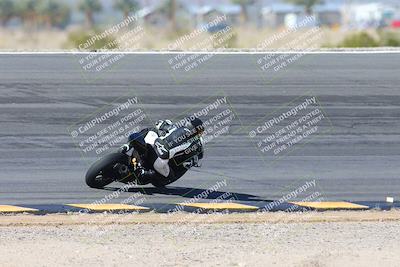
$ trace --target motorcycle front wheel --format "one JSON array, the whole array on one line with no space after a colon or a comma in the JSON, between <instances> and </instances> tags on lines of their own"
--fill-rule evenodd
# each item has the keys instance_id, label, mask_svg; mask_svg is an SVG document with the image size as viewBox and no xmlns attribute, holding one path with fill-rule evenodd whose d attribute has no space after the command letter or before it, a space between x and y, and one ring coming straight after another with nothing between
<instances>
[{"instance_id":1,"label":"motorcycle front wheel","mask_svg":"<svg viewBox=\"0 0 400 267\"><path fill-rule=\"evenodd\" d=\"M107 185L118 179L119 175L115 172L114 167L117 163L127 165L129 164L129 158L127 155L120 153L111 153L98 160L94 163L92 165L89 169L86 174L85 180L87 185L92 188L102 188Z\"/></svg>"}]
</instances>

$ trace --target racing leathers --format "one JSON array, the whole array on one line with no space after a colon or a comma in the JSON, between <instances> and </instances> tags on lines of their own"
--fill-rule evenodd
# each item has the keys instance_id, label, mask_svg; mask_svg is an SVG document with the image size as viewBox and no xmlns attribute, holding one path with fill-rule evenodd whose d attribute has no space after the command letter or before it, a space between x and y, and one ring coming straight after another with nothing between
<instances>
[{"instance_id":1,"label":"racing leathers","mask_svg":"<svg viewBox=\"0 0 400 267\"><path fill-rule=\"evenodd\" d=\"M165 177L172 178L175 176L173 168L170 168L170 160L175 165L183 164L188 169L195 165L199 165L199 161L203 156L203 143L202 138L189 128L184 126L184 127L175 128L173 131L168 132L165 136L157 138L154 142L154 149L156 152L158 157L155 161L153 166L156 171Z\"/></svg>"},{"instance_id":2,"label":"racing leathers","mask_svg":"<svg viewBox=\"0 0 400 267\"><path fill-rule=\"evenodd\" d=\"M163 179L174 180L180 177L183 173L176 170L183 167L187 169L186 170L194 166L199 166L199 162L203 157L203 141L200 135L199 135L189 126L176 127L171 121L167 120L157 122L156 127L147 129L147 131L143 133L144 142L152 148L150 154L146 159L150 161L148 167L142 170L141 175L143 179Z\"/></svg>"}]
</instances>

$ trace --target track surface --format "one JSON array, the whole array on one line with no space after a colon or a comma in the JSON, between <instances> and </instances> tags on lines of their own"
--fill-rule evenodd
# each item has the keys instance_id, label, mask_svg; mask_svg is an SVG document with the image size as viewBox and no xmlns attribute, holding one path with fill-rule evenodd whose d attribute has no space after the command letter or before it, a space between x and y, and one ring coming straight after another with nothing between
<instances>
[{"instance_id":1,"label":"track surface","mask_svg":"<svg viewBox=\"0 0 400 267\"><path fill-rule=\"evenodd\" d=\"M299 61L276 74L265 75L256 65L257 55L216 55L192 76L186 76L177 83L167 64L170 55L127 55L111 70L89 77L83 74L76 55L0 55L0 158L0 204L84 203L98 200L111 191L89 189L84 183L83 178L92 158L83 160L67 131L67 127L117 98L128 94L137 96L147 114L154 120L176 116L221 89L227 95L245 127L297 97L311 90L317 97L333 125L330 133L318 134L302 147L272 165L265 165L244 132L235 132L208 150L201 172L191 172L170 187L163 190L146 187L146 202L180 202L196 195L225 178L227 185L219 190L223 192L235 192L237 200L266 199L276 199L313 179L324 200L384 200L386 196L400 197L400 75L400 54L315 54L303 56ZM129 197L135 190L121 194L121 198Z\"/></svg>"}]
</instances>

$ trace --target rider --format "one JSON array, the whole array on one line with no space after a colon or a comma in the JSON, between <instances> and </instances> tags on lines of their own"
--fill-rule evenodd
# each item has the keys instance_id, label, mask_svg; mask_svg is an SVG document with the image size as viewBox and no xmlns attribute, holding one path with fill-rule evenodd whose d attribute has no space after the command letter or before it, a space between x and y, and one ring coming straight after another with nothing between
<instances>
[{"instance_id":1,"label":"rider","mask_svg":"<svg viewBox=\"0 0 400 267\"><path fill-rule=\"evenodd\" d=\"M153 148L150 152L154 151L153 155L147 158L151 158L151 165L141 170L140 178L147 179L175 179L177 175L171 167L170 164L177 166L181 164L188 169L194 166L199 166L199 161L203 156L203 141L201 137L204 130L203 122L197 118L186 118L183 126L179 127L173 124L170 120L160 121L157 122L155 128L148 128L141 132L142 141ZM135 148L139 150L144 149L141 152L148 154L149 150L142 145L142 147L136 145ZM129 139L131 143L138 138L138 134L132 134ZM142 142L135 142L138 143L144 143Z\"/></svg>"}]
</instances>

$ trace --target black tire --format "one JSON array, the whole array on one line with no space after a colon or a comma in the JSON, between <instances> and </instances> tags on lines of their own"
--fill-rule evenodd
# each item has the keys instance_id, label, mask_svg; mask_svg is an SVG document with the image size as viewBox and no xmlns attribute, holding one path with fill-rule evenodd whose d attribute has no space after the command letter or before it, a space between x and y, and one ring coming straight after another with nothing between
<instances>
[{"instance_id":1,"label":"black tire","mask_svg":"<svg viewBox=\"0 0 400 267\"><path fill-rule=\"evenodd\" d=\"M92 188L102 188L107 185L111 183L119 177L116 177L112 168L117 163L126 164L127 166L129 160L128 156L124 154L120 153L111 153L98 160L94 163L92 165L88 170L86 174L85 180L87 185Z\"/></svg>"},{"instance_id":2,"label":"black tire","mask_svg":"<svg viewBox=\"0 0 400 267\"><path fill-rule=\"evenodd\" d=\"M176 181L178 179L173 179L169 180L166 178L162 178L164 179L160 179L154 180L150 183L155 187L161 188Z\"/></svg>"},{"instance_id":3,"label":"black tire","mask_svg":"<svg viewBox=\"0 0 400 267\"><path fill-rule=\"evenodd\" d=\"M185 168L180 168L179 166L180 170L175 170L172 169L170 170L175 172L174 178L169 179L161 176L160 174L160 178L156 179L155 179L152 181L151 182L152 185L156 187L164 187L176 181L181 177L187 172L187 169ZM176 167L175 165L174 167Z\"/></svg>"},{"instance_id":4,"label":"black tire","mask_svg":"<svg viewBox=\"0 0 400 267\"><path fill-rule=\"evenodd\" d=\"M180 175L179 177L175 176L173 179L169 179L164 177L160 175L160 177L156 179L152 179L154 180L150 183L156 187L165 187L167 185L171 184L180 178Z\"/></svg>"}]
</instances>

